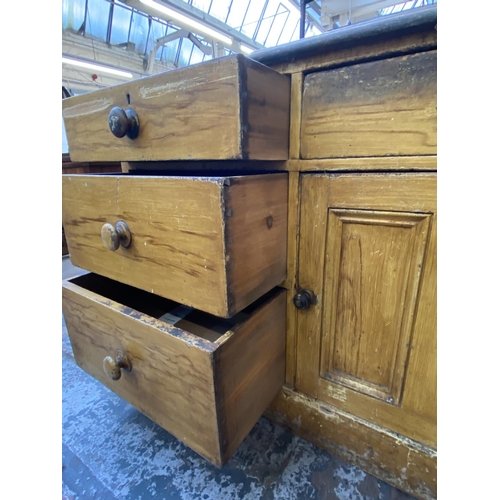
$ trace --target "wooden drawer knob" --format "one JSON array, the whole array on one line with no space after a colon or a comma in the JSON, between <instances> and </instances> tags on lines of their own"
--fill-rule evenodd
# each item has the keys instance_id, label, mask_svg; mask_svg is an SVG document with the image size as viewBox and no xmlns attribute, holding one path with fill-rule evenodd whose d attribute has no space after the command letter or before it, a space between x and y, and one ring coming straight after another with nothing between
<instances>
[{"instance_id":1,"label":"wooden drawer knob","mask_svg":"<svg viewBox=\"0 0 500 500\"><path fill-rule=\"evenodd\" d=\"M127 356L123 351L119 350L116 357L106 356L103 361L103 369L106 375L111 379L116 381L121 378L121 369L131 372L132 368L130 361Z\"/></svg>"},{"instance_id":2,"label":"wooden drawer knob","mask_svg":"<svg viewBox=\"0 0 500 500\"><path fill-rule=\"evenodd\" d=\"M293 298L294 305L297 309L304 310L308 309L312 305L317 305L317 299L315 295L311 290L305 289L300 289L297 294Z\"/></svg>"},{"instance_id":3,"label":"wooden drawer knob","mask_svg":"<svg viewBox=\"0 0 500 500\"><path fill-rule=\"evenodd\" d=\"M139 119L137 113L131 108L124 110L120 107L113 107L110 111L108 117L108 124L113 135L119 138L126 136L131 139L135 139L139 133Z\"/></svg>"},{"instance_id":4,"label":"wooden drawer knob","mask_svg":"<svg viewBox=\"0 0 500 500\"><path fill-rule=\"evenodd\" d=\"M131 243L131 235L130 230L128 226L125 222L120 220L116 224L115 226L109 223L104 224L101 230L101 236L103 243L105 247L112 251L116 251L120 245L125 248L129 247Z\"/></svg>"}]
</instances>

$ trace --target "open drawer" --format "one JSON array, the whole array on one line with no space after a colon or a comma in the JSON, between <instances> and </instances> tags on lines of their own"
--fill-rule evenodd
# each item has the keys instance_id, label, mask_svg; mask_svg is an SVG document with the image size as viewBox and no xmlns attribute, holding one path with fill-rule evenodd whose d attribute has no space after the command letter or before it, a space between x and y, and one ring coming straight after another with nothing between
<instances>
[{"instance_id":1,"label":"open drawer","mask_svg":"<svg viewBox=\"0 0 500 500\"><path fill-rule=\"evenodd\" d=\"M242 310L284 280L286 276L286 243L288 182L286 173L273 174L209 177L185 176L95 175L63 176L62 202L63 224L73 265L221 317L229 317Z\"/></svg>"},{"instance_id":2,"label":"open drawer","mask_svg":"<svg viewBox=\"0 0 500 500\"><path fill-rule=\"evenodd\" d=\"M281 289L275 289L229 320L215 317L95 274L88 274L63 282L63 311L76 362L82 368L106 386L215 465L222 466L239 446L284 383L285 367L285 292Z\"/></svg>"},{"instance_id":3,"label":"open drawer","mask_svg":"<svg viewBox=\"0 0 500 500\"><path fill-rule=\"evenodd\" d=\"M158 74L63 100L63 115L72 161L145 161L251 159L260 160L288 160L289 105L290 101L290 77L279 73L257 62L238 54Z\"/></svg>"}]
</instances>

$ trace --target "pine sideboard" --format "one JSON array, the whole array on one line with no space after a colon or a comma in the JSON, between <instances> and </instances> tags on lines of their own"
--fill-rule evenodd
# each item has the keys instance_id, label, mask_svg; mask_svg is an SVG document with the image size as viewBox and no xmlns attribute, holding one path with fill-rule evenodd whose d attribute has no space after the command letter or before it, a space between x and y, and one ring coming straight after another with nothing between
<instances>
[{"instance_id":1,"label":"pine sideboard","mask_svg":"<svg viewBox=\"0 0 500 500\"><path fill-rule=\"evenodd\" d=\"M122 161L122 175L68 175L63 177L63 222L72 261L90 273L63 283L63 308L75 357L80 366L214 464L221 466L228 460L262 414L329 451L420 499L436 498L437 436L436 288L437 194L437 8L428 6L243 56L237 54L62 101L71 157L78 161Z\"/></svg>"}]
</instances>

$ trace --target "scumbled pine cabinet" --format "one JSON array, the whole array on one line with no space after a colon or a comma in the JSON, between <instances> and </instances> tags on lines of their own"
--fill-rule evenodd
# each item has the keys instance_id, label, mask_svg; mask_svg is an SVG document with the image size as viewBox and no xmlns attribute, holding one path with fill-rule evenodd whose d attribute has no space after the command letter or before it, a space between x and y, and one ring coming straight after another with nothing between
<instances>
[{"instance_id":1,"label":"scumbled pine cabinet","mask_svg":"<svg viewBox=\"0 0 500 500\"><path fill-rule=\"evenodd\" d=\"M290 78L238 54L64 100L63 111L71 155L83 161L125 160L131 162L130 172L114 175L68 175L63 177L63 223L73 264L91 272L63 283L63 309L75 358L78 365L211 462L221 467L238 447L284 383L286 294L279 286L286 277L287 212L288 180L286 172L252 175L236 166L235 159L287 159L288 152L289 102ZM189 172L194 164L181 165L181 173L172 174L171 163L145 175L133 162L139 160L191 160L195 158L212 161L219 171Z\"/></svg>"},{"instance_id":2,"label":"scumbled pine cabinet","mask_svg":"<svg viewBox=\"0 0 500 500\"><path fill-rule=\"evenodd\" d=\"M302 49L286 54L271 50L259 60L291 77L289 185L289 237L288 241L286 383L267 411L267 415L298 434L420 499L436 498L437 437L436 426L436 314L437 169L436 96L437 70L436 8L429 8L327 34L331 43L321 43L321 37L302 42Z\"/></svg>"},{"instance_id":3,"label":"scumbled pine cabinet","mask_svg":"<svg viewBox=\"0 0 500 500\"><path fill-rule=\"evenodd\" d=\"M121 160L128 171L118 176L67 176L63 181L63 218L72 260L92 273L63 284L63 308L78 364L217 466L229 459L262 413L298 434L418 498L436 498L436 169L436 8L411 11L251 54L252 60L239 56L217 60L67 100L64 111L70 149L81 161ZM140 131L137 137L116 138L108 129L108 115L113 107L137 112Z\"/></svg>"}]
</instances>

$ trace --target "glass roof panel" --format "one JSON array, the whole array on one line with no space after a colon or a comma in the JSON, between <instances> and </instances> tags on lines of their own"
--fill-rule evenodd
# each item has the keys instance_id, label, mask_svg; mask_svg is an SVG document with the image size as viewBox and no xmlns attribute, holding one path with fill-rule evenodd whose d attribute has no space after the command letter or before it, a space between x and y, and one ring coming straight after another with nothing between
<instances>
[{"instance_id":1,"label":"glass roof panel","mask_svg":"<svg viewBox=\"0 0 500 500\"><path fill-rule=\"evenodd\" d=\"M151 22L150 34L146 51L148 56L151 51L155 46L156 40L163 37L166 33L166 26L153 19ZM157 54L161 51L158 50L155 55L155 59L159 59L161 55Z\"/></svg>"},{"instance_id":2,"label":"glass roof panel","mask_svg":"<svg viewBox=\"0 0 500 500\"><path fill-rule=\"evenodd\" d=\"M190 59L190 64L195 64L203 61L203 58L204 54L198 47L193 44L193 48Z\"/></svg>"},{"instance_id":3,"label":"glass roof panel","mask_svg":"<svg viewBox=\"0 0 500 500\"><path fill-rule=\"evenodd\" d=\"M270 17L265 17L258 26L257 28L258 30L256 36L254 37L255 41L264 45L274 20L274 16L268 16Z\"/></svg>"},{"instance_id":4,"label":"glass roof panel","mask_svg":"<svg viewBox=\"0 0 500 500\"><path fill-rule=\"evenodd\" d=\"M110 43L115 44L127 43L129 34L130 24L132 13L130 10L122 8L115 8L113 12L112 28L111 32Z\"/></svg>"},{"instance_id":5,"label":"glass roof panel","mask_svg":"<svg viewBox=\"0 0 500 500\"><path fill-rule=\"evenodd\" d=\"M176 64L180 67L188 65L189 63L190 58L193 46L192 42L189 39L183 38L181 40L181 45L178 58L178 63Z\"/></svg>"},{"instance_id":6,"label":"glass roof panel","mask_svg":"<svg viewBox=\"0 0 500 500\"><path fill-rule=\"evenodd\" d=\"M105 41L106 39L110 7L110 3L99 0L88 0L88 11L85 29L85 34L95 39Z\"/></svg>"},{"instance_id":7,"label":"glass roof panel","mask_svg":"<svg viewBox=\"0 0 500 500\"><path fill-rule=\"evenodd\" d=\"M257 22L261 18L263 9L264 9L267 0L251 0L249 7L244 20L244 24L251 24Z\"/></svg>"},{"instance_id":8,"label":"glass roof panel","mask_svg":"<svg viewBox=\"0 0 500 500\"><path fill-rule=\"evenodd\" d=\"M424 3L424 0L414 0L412 1L404 2L393 6L384 8L380 11L381 15L387 15L399 12L405 10L409 10L409 9L421 7L425 5L437 3L435 0L426 0Z\"/></svg>"},{"instance_id":9,"label":"glass roof panel","mask_svg":"<svg viewBox=\"0 0 500 500\"><path fill-rule=\"evenodd\" d=\"M62 0L62 19L63 29L114 45L121 45L129 42L128 50L133 50L146 61L155 45L155 41L167 34L174 33L180 28L166 18L152 17L119 0ZM299 0L182 0L254 40L257 44L270 47L298 40L300 12L297 6ZM180 67L213 58L211 54L206 55L188 39L183 38L172 41L158 49L154 56L157 60ZM338 29L352 23L335 0L338 14L332 15L326 25L321 12L322 0L316 0L306 5L305 37L314 36L330 29ZM379 10L375 1L368 2L374 8L366 15L366 4L358 4L353 0L353 22L358 22L380 15L389 15L401 11L437 3L437 0L416 0L397 3ZM224 46L224 54L230 54L231 50ZM378 5L388 5L385 1ZM203 35L195 35L203 40ZM362 7L362 11L354 12Z\"/></svg>"},{"instance_id":10,"label":"glass roof panel","mask_svg":"<svg viewBox=\"0 0 500 500\"><path fill-rule=\"evenodd\" d=\"M238 3L231 0L215 0L217 1L212 1L210 6L208 9L200 8L205 12L209 13L212 16L218 19L224 23L228 17L229 11L232 7L231 3ZM193 0L193 4L194 6L197 0Z\"/></svg>"},{"instance_id":11,"label":"glass roof panel","mask_svg":"<svg viewBox=\"0 0 500 500\"><path fill-rule=\"evenodd\" d=\"M292 15L289 10L283 7L283 5L279 4L276 11L273 14L273 22L267 37L262 43L266 46L273 46L277 45L285 24Z\"/></svg>"},{"instance_id":12,"label":"glass roof panel","mask_svg":"<svg viewBox=\"0 0 500 500\"><path fill-rule=\"evenodd\" d=\"M149 30L148 18L138 14L137 12L134 12L132 18L132 22L130 26L130 32L129 41L135 44L136 48L136 52L141 53L145 53Z\"/></svg>"},{"instance_id":13,"label":"glass roof panel","mask_svg":"<svg viewBox=\"0 0 500 500\"><path fill-rule=\"evenodd\" d=\"M205 12L207 12L213 2L213 0L190 0L185 3L188 3L197 8Z\"/></svg>"},{"instance_id":14,"label":"glass roof panel","mask_svg":"<svg viewBox=\"0 0 500 500\"><path fill-rule=\"evenodd\" d=\"M233 1L227 21L228 25L240 31L241 31L241 27L248 7L251 0L240 0L238 1Z\"/></svg>"},{"instance_id":15,"label":"glass roof panel","mask_svg":"<svg viewBox=\"0 0 500 500\"><path fill-rule=\"evenodd\" d=\"M178 47L181 39L176 39L166 44L162 47L161 54L161 61L168 62L172 63L175 59L178 51ZM169 28L167 35L174 31Z\"/></svg>"},{"instance_id":16,"label":"glass roof panel","mask_svg":"<svg viewBox=\"0 0 500 500\"><path fill-rule=\"evenodd\" d=\"M82 25L84 21L85 13L85 0L63 0L62 5L62 23L63 29L68 29L75 32L79 30Z\"/></svg>"},{"instance_id":17,"label":"glass roof panel","mask_svg":"<svg viewBox=\"0 0 500 500\"><path fill-rule=\"evenodd\" d=\"M283 30L276 44L279 45L284 43L288 43L292 38L292 36L297 29L297 38L298 35L299 20L293 21L290 17L290 13L288 18L283 28Z\"/></svg>"}]
</instances>

